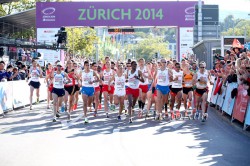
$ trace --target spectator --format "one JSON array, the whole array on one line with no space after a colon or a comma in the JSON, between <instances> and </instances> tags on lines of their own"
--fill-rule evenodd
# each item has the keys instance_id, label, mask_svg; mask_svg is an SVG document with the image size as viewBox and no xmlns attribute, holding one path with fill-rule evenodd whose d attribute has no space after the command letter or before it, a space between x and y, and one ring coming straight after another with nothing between
<instances>
[{"instance_id":1,"label":"spectator","mask_svg":"<svg viewBox=\"0 0 250 166\"><path fill-rule=\"evenodd\" d=\"M12 80L15 81L21 80L21 76L19 74L18 68L16 67L14 68L13 69L13 74L12 72L13 77Z\"/></svg>"},{"instance_id":2,"label":"spectator","mask_svg":"<svg viewBox=\"0 0 250 166\"><path fill-rule=\"evenodd\" d=\"M22 65L20 71L19 69L19 74L21 78L21 80L25 80L26 76L27 78L28 73L27 72L26 65Z\"/></svg>"},{"instance_id":3,"label":"spectator","mask_svg":"<svg viewBox=\"0 0 250 166\"><path fill-rule=\"evenodd\" d=\"M4 61L0 61L0 81L3 82L7 81L7 79L12 80L16 75L11 76L11 74L10 76L4 68L5 66L5 62Z\"/></svg>"}]
</instances>

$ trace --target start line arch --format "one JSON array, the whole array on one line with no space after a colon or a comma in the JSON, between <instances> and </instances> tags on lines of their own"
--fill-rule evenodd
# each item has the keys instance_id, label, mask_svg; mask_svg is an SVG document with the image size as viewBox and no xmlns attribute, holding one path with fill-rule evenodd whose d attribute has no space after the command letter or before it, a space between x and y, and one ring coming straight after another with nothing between
<instances>
[{"instance_id":1,"label":"start line arch","mask_svg":"<svg viewBox=\"0 0 250 166\"><path fill-rule=\"evenodd\" d=\"M187 1L181 2L177 1L159 2L151 2L147 1L143 2L115 2L110 2L37 2L36 7L36 26L37 30L47 28L58 28L62 26L68 26L72 27L76 26L103 27L133 27L131 28L140 27L177 27L177 57L179 61L185 53L185 50L193 46L193 29L195 21L195 5L197 5L197 1Z\"/></svg>"}]
</instances>

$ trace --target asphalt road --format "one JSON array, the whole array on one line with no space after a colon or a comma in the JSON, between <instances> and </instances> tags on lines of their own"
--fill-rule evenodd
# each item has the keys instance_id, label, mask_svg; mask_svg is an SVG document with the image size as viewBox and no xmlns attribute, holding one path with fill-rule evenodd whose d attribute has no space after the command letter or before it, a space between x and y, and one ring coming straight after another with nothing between
<instances>
[{"instance_id":1,"label":"asphalt road","mask_svg":"<svg viewBox=\"0 0 250 166\"><path fill-rule=\"evenodd\" d=\"M0 119L0 166L50 166L54 165L67 166L80 166L84 165L89 166L122 166L179 165L190 165L194 166L199 165L238 166L250 166L250 138L237 130L232 126L226 122L210 108L208 121L204 124L196 120L191 120L165 121L159 122L152 119L135 119L133 124L128 124L128 119L121 121L116 120L116 112L112 112L111 116L108 120L102 110L98 117L94 118L92 113L90 113L89 124L83 124L82 107L73 113L72 120L69 124L66 120L66 115L62 115L59 122L52 123L52 111L46 109L45 102L38 105L35 105L33 110L29 112L28 108L21 109L8 113L5 118Z\"/></svg>"}]
</instances>

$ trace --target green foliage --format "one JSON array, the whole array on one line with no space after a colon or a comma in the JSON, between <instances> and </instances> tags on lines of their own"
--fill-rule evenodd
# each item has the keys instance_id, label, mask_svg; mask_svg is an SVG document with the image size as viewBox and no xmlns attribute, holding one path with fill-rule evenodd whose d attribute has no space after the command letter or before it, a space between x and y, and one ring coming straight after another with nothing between
<instances>
[{"instance_id":1,"label":"green foliage","mask_svg":"<svg viewBox=\"0 0 250 166\"><path fill-rule=\"evenodd\" d=\"M81 55L87 56L92 55L95 48L94 44L98 44L98 39L96 35L96 31L90 28L84 28L80 27L82 28L66 28L67 34L67 47L69 47L69 51L73 51L75 54L77 53Z\"/></svg>"},{"instance_id":2,"label":"green foliage","mask_svg":"<svg viewBox=\"0 0 250 166\"><path fill-rule=\"evenodd\" d=\"M225 18L223 23L221 23L222 35L225 36L246 36L249 40L250 36L250 20L240 19L233 19L235 18L231 15L230 15Z\"/></svg>"},{"instance_id":3,"label":"green foliage","mask_svg":"<svg viewBox=\"0 0 250 166\"><path fill-rule=\"evenodd\" d=\"M159 52L162 57L169 58L171 53L171 51L167 49L168 43L164 42L162 38L158 37L154 37L149 36L149 38L147 38L139 43L136 47L135 45L136 58L143 58L147 60L151 60L151 59L155 58L155 53Z\"/></svg>"}]
</instances>

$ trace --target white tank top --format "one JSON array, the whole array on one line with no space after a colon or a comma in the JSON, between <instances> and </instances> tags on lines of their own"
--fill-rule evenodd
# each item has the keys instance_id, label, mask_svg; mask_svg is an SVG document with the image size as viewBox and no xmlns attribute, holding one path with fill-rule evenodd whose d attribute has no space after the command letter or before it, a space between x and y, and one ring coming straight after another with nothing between
<instances>
[{"instance_id":1,"label":"white tank top","mask_svg":"<svg viewBox=\"0 0 250 166\"><path fill-rule=\"evenodd\" d=\"M137 69L139 70L143 73L142 74L146 76L147 77L148 77L148 72L146 68L146 67L145 65L141 71L140 67ZM148 85L149 84L148 79L149 78L142 77L144 78L144 83L142 82L140 82L140 85Z\"/></svg>"},{"instance_id":2,"label":"white tank top","mask_svg":"<svg viewBox=\"0 0 250 166\"><path fill-rule=\"evenodd\" d=\"M168 69L163 70L163 72L160 68L157 73L157 84L161 86L169 86L169 78Z\"/></svg>"},{"instance_id":3,"label":"white tank top","mask_svg":"<svg viewBox=\"0 0 250 166\"><path fill-rule=\"evenodd\" d=\"M208 77L208 73L206 69L205 72L203 74L198 71L197 74L197 80L201 80L196 83L196 87L199 89L203 89L207 88Z\"/></svg>"},{"instance_id":4,"label":"white tank top","mask_svg":"<svg viewBox=\"0 0 250 166\"><path fill-rule=\"evenodd\" d=\"M124 93L125 91L125 84L126 80L125 75L124 73L120 78L116 73L115 78L115 88L114 86L116 92L117 90L118 94L119 92Z\"/></svg>"},{"instance_id":5,"label":"white tank top","mask_svg":"<svg viewBox=\"0 0 250 166\"><path fill-rule=\"evenodd\" d=\"M131 70L129 70L128 73L128 87L130 87L132 89L138 89L139 88L139 84L141 82L137 79L133 77L135 76L139 76L138 70L137 70L132 74L131 75Z\"/></svg>"},{"instance_id":6,"label":"white tank top","mask_svg":"<svg viewBox=\"0 0 250 166\"><path fill-rule=\"evenodd\" d=\"M94 80L94 77L93 70L90 70L87 74L83 69L82 74L82 86L87 87L93 87L93 84L89 84L89 82Z\"/></svg>"},{"instance_id":7,"label":"white tank top","mask_svg":"<svg viewBox=\"0 0 250 166\"><path fill-rule=\"evenodd\" d=\"M177 76L178 78L178 80L177 81L173 81L172 86L172 88L181 88L184 86L182 85L183 79L183 71L175 72L177 71L173 70L173 78L174 80Z\"/></svg>"},{"instance_id":8,"label":"white tank top","mask_svg":"<svg viewBox=\"0 0 250 166\"><path fill-rule=\"evenodd\" d=\"M59 89L63 89L64 87L64 73L57 74L55 71L53 83L53 87Z\"/></svg>"},{"instance_id":9,"label":"white tank top","mask_svg":"<svg viewBox=\"0 0 250 166\"><path fill-rule=\"evenodd\" d=\"M39 82L40 70L37 68L32 67L30 70L30 74L31 76L30 80L34 82Z\"/></svg>"},{"instance_id":10,"label":"white tank top","mask_svg":"<svg viewBox=\"0 0 250 166\"><path fill-rule=\"evenodd\" d=\"M103 83L104 85L108 85L109 81L112 77L112 70L113 72L112 68L108 73L105 69L103 72L103 76L104 80Z\"/></svg>"},{"instance_id":11,"label":"white tank top","mask_svg":"<svg viewBox=\"0 0 250 166\"><path fill-rule=\"evenodd\" d=\"M94 82L93 85L93 87L99 87L99 80L98 82ZM93 80L97 80L97 77L96 76L92 77L95 79Z\"/></svg>"}]
</instances>

